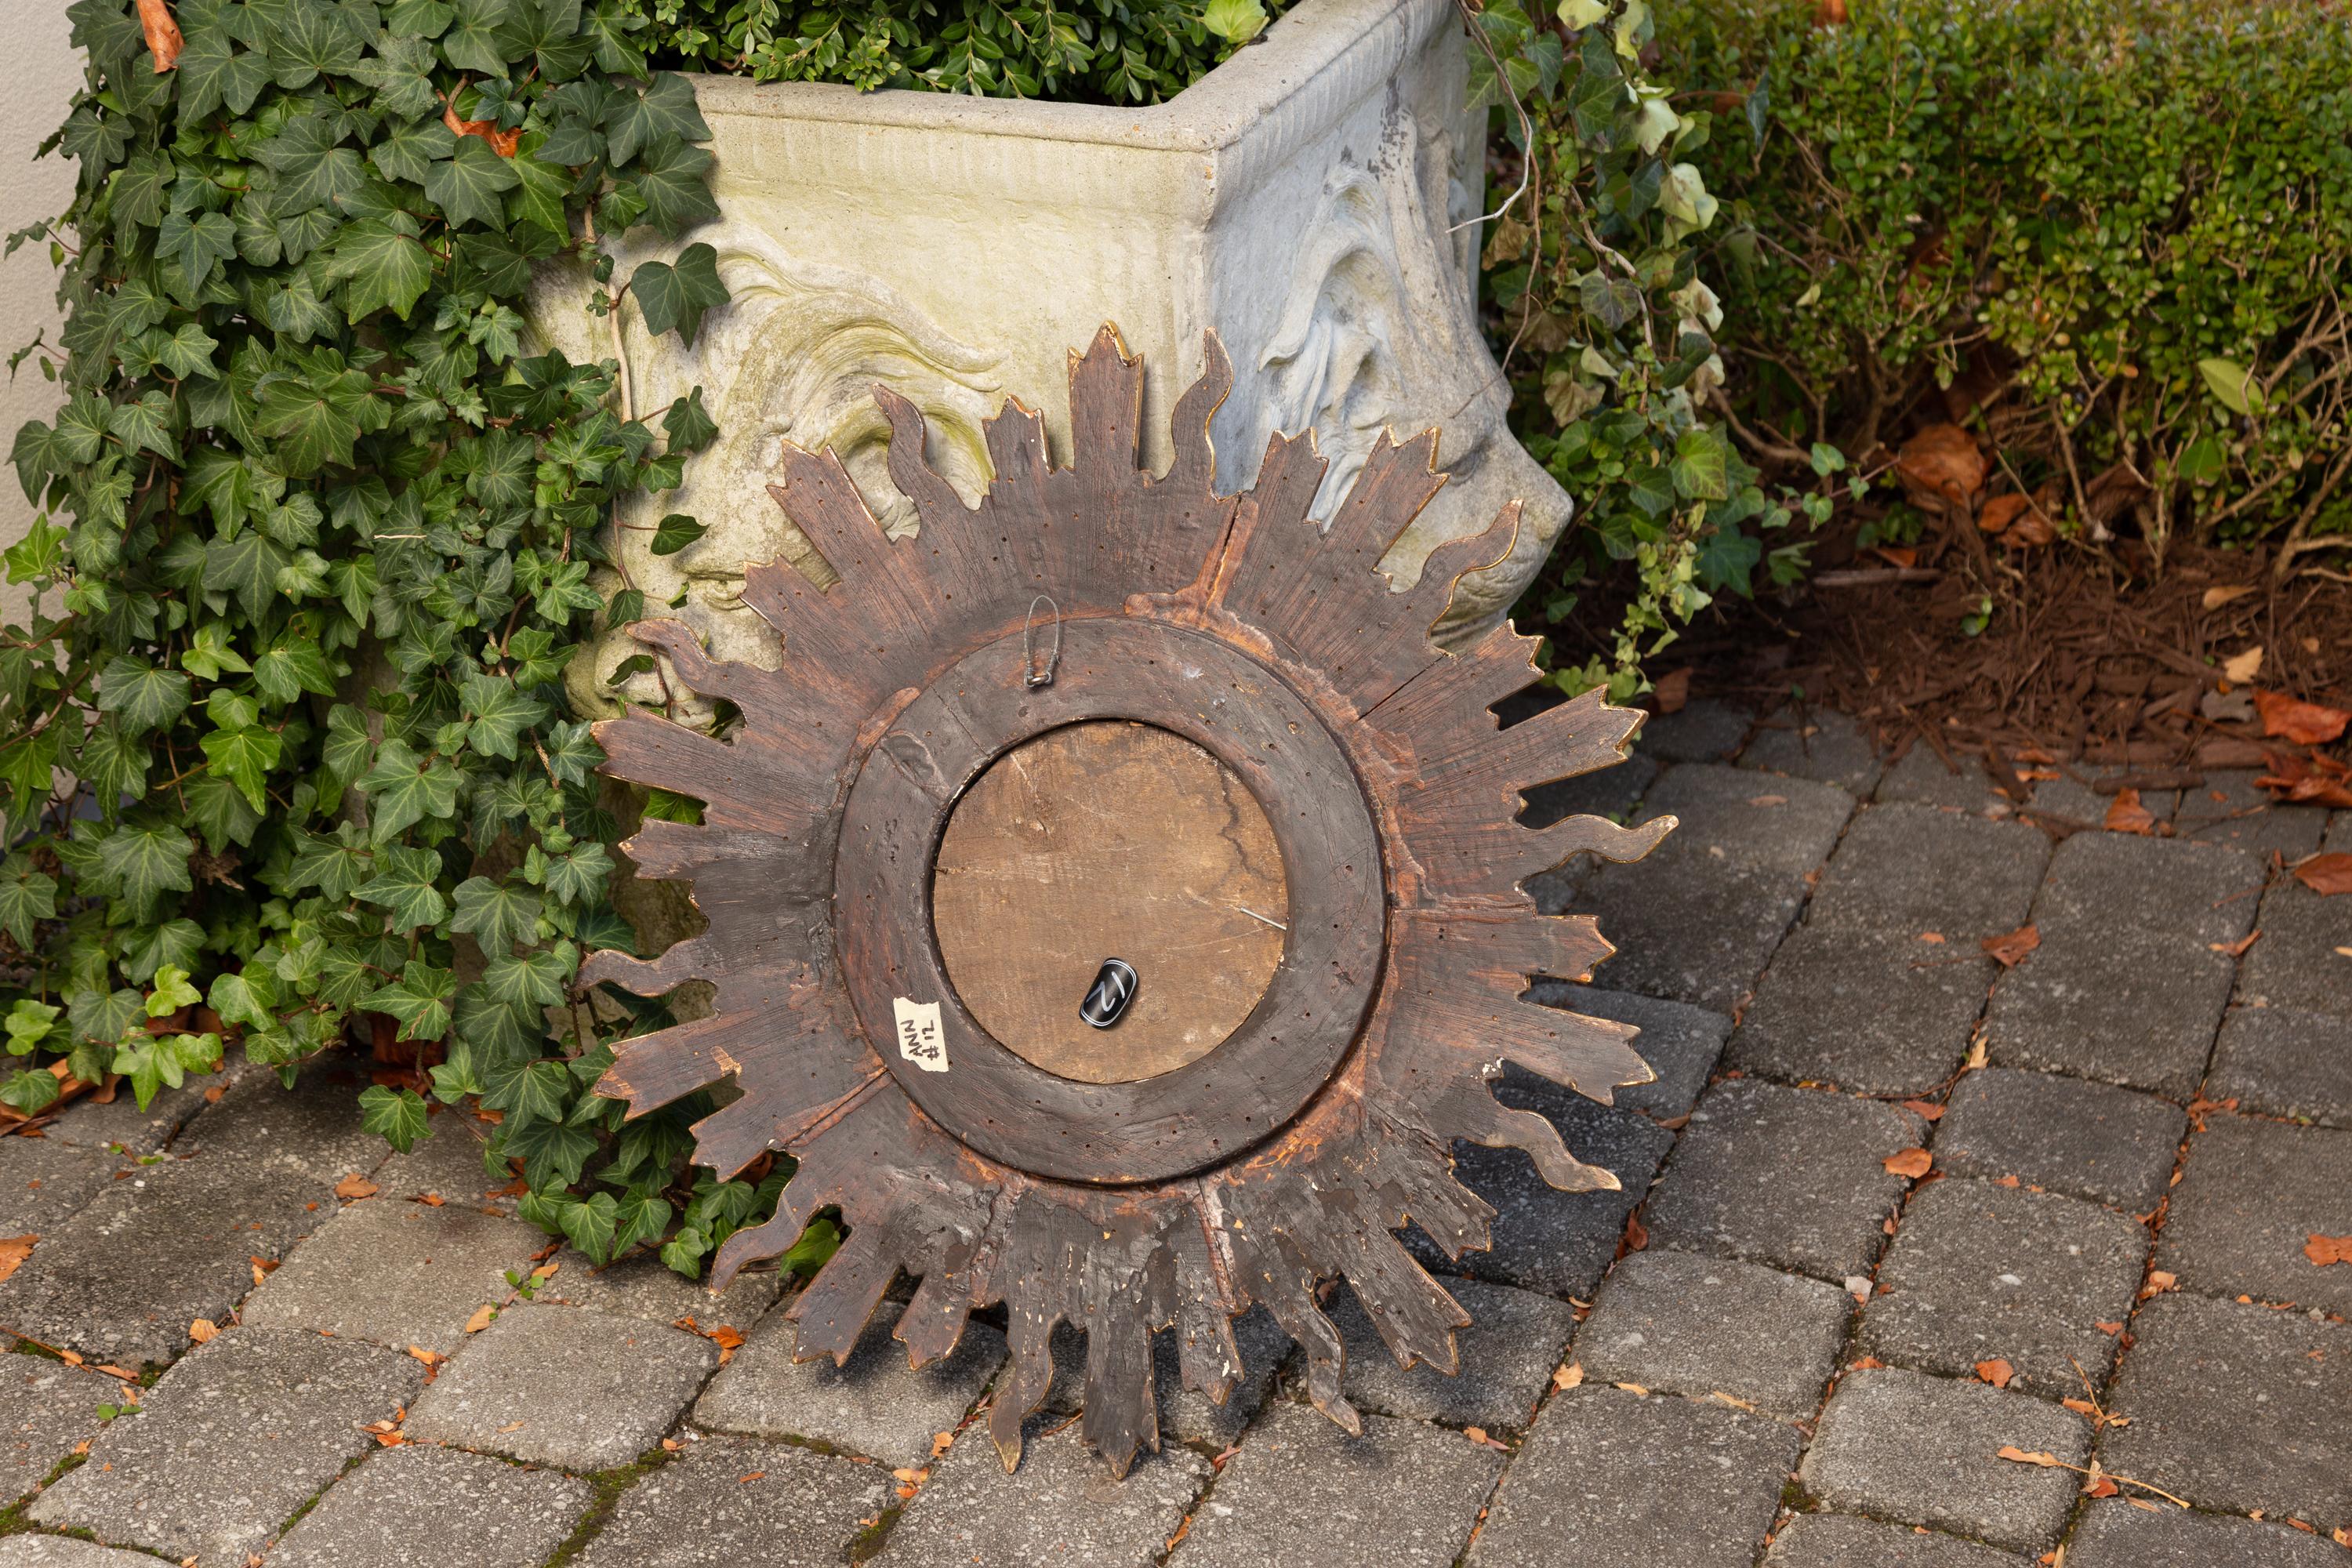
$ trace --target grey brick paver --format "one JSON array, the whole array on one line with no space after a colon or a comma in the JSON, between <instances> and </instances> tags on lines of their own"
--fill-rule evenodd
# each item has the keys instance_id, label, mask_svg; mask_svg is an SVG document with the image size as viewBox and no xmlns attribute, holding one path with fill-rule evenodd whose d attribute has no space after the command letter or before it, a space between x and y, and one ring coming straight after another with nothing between
<instances>
[{"instance_id":1,"label":"grey brick paver","mask_svg":"<svg viewBox=\"0 0 2352 1568\"><path fill-rule=\"evenodd\" d=\"M2000 980L1986 1014L1990 1059L2001 1065L2064 1072L2147 1089L2184 1101L2195 1095L2236 977L2236 961L2195 936L2120 923L2105 930L2080 921L2043 930L2041 947Z\"/></svg>"},{"instance_id":2,"label":"grey brick paver","mask_svg":"<svg viewBox=\"0 0 2352 1568\"><path fill-rule=\"evenodd\" d=\"M2092 932L2112 932L2124 926L2165 932L2200 942L2234 942L2253 928L2257 891L2265 880L2262 859L2238 848L2131 834L2094 832L2071 835L2050 857L2048 879L2034 905L2033 917L2046 937L2062 928L2077 927Z\"/></svg>"},{"instance_id":3,"label":"grey brick paver","mask_svg":"<svg viewBox=\"0 0 2352 1568\"><path fill-rule=\"evenodd\" d=\"M105 1186L124 1163L108 1151L70 1146L55 1138L0 1137L0 1236L51 1235Z\"/></svg>"},{"instance_id":4,"label":"grey brick paver","mask_svg":"<svg viewBox=\"0 0 2352 1568\"><path fill-rule=\"evenodd\" d=\"M672 1328L568 1306L519 1305L506 1310L443 1368L412 1410L404 1432L413 1441L437 1442L582 1472L625 1465L658 1444L718 1363L719 1348L707 1339Z\"/></svg>"},{"instance_id":5,"label":"grey brick paver","mask_svg":"<svg viewBox=\"0 0 2352 1568\"><path fill-rule=\"evenodd\" d=\"M404 1349L413 1344L445 1355L457 1352L465 1342L464 1325L480 1306L501 1301L510 1293L507 1275L528 1270L530 1256L544 1245L545 1236L533 1226L449 1204L438 1207L379 1195L353 1203L324 1226L253 1293L243 1308L240 1320L253 1326L312 1330Z\"/></svg>"},{"instance_id":6,"label":"grey brick paver","mask_svg":"<svg viewBox=\"0 0 2352 1568\"><path fill-rule=\"evenodd\" d=\"M1027 1444L1015 1473L1006 1476L984 1425L976 1424L961 1436L907 1508L877 1563L887 1568L961 1568L964 1564L1072 1565L1076 1568L1147 1568L1157 1563L1213 1472L1207 1458L1186 1447L1166 1444L1160 1453L1140 1452L1125 1479L1114 1480L1075 1425Z\"/></svg>"},{"instance_id":7,"label":"grey brick paver","mask_svg":"<svg viewBox=\"0 0 2352 1568\"><path fill-rule=\"evenodd\" d=\"M2017 1179L2024 1184L2108 1205L2136 1215L2152 1211L2165 1191L2188 1121L2182 1110L2158 1098L2117 1087L2055 1075L2004 1068L1970 1071L1955 1086L1932 1144L1937 1165L1953 1175Z\"/></svg>"},{"instance_id":8,"label":"grey brick paver","mask_svg":"<svg viewBox=\"0 0 2352 1568\"><path fill-rule=\"evenodd\" d=\"M1641 1030L1633 1047L1657 1076L1652 1083L1615 1089L1612 1104L1669 1121L1689 1112L1721 1055L1732 1027L1728 1016L1690 1005L1541 977L1531 985L1530 999L1588 1016L1633 1025Z\"/></svg>"},{"instance_id":9,"label":"grey brick paver","mask_svg":"<svg viewBox=\"0 0 2352 1568\"><path fill-rule=\"evenodd\" d=\"M1866 796L1877 782L1884 765L1870 737L1854 720L1832 710L1815 710L1798 718L1782 713L1759 726L1738 759L1740 766L1836 784L1859 796Z\"/></svg>"},{"instance_id":10,"label":"grey brick paver","mask_svg":"<svg viewBox=\"0 0 2352 1568\"><path fill-rule=\"evenodd\" d=\"M706 1437L687 1442L680 1452L623 1493L611 1517L575 1561L578 1568L834 1568L845 1562L847 1547L896 1501L887 1471L793 1445L733 1437Z\"/></svg>"},{"instance_id":11,"label":"grey brick paver","mask_svg":"<svg viewBox=\"0 0 2352 1568\"><path fill-rule=\"evenodd\" d=\"M1620 1190L1563 1194L1546 1184L1527 1155L1516 1149L1489 1149L1466 1143L1455 1144L1456 1173L1462 1184L1498 1211L1491 1225L1491 1247L1450 1262L1417 1227L1405 1233L1410 1247L1423 1262L1441 1271L1457 1271L1553 1295L1587 1298L1615 1255L1628 1214L1643 1198L1675 1135L1644 1115L1597 1105L1559 1087L1514 1071L1507 1072L1495 1091L1497 1100L1513 1108L1537 1110L1550 1117L1576 1158L1608 1168L1621 1182Z\"/></svg>"},{"instance_id":12,"label":"grey brick paver","mask_svg":"<svg viewBox=\"0 0 2352 1568\"><path fill-rule=\"evenodd\" d=\"M346 1064L332 1062L306 1069L293 1089L285 1089L273 1073L231 1074L223 1098L193 1118L172 1146L174 1154L209 1155L249 1170L333 1184L351 1173L367 1174L391 1152L382 1137L362 1128L357 1096L366 1081Z\"/></svg>"},{"instance_id":13,"label":"grey brick paver","mask_svg":"<svg viewBox=\"0 0 2352 1568\"><path fill-rule=\"evenodd\" d=\"M2137 1343L2126 1356L2106 1406L2130 1423L2104 1432L2099 1453L2105 1468L2160 1486L2203 1508L2303 1519L2326 1532L2352 1523L2352 1328L2297 1313L2172 1291L2147 1304L2133 1321Z\"/></svg>"},{"instance_id":14,"label":"grey brick paver","mask_svg":"<svg viewBox=\"0 0 2352 1568\"><path fill-rule=\"evenodd\" d=\"M2120 1499L2089 1504L2068 1545L2067 1568L2342 1568L2347 1560L2343 1547L2280 1524L2165 1507L2150 1512Z\"/></svg>"},{"instance_id":15,"label":"grey brick paver","mask_svg":"<svg viewBox=\"0 0 2352 1568\"><path fill-rule=\"evenodd\" d=\"M1192 1514L1192 1528L1169 1559L1169 1568L1262 1568L1268 1563L1377 1563L1384 1568L1449 1568L1460 1555L1503 1463L1501 1453L1443 1428L1372 1415L1362 1415L1363 1436L1352 1437L1307 1405L1276 1399L1251 1431Z\"/></svg>"},{"instance_id":16,"label":"grey brick paver","mask_svg":"<svg viewBox=\"0 0 2352 1568\"><path fill-rule=\"evenodd\" d=\"M1674 763L1719 763L1737 752L1753 721L1749 712L1707 698L1692 701L1673 714L1653 714L1644 721L1635 742L1638 753Z\"/></svg>"},{"instance_id":17,"label":"grey brick paver","mask_svg":"<svg viewBox=\"0 0 2352 1568\"><path fill-rule=\"evenodd\" d=\"M928 1463L937 1433L952 1432L1006 1356L1003 1336L984 1323L969 1322L955 1352L919 1371L909 1369L906 1346L892 1338L900 1308L885 1302L867 1327L845 1365L837 1368L829 1357L798 1364L793 1361L795 1328L780 1306L760 1323L696 1405L694 1421L709 1428L756 1436L811 1438L900 1468Z\"/></svg>"},{"instance_id":18,"label":"grey brick paver","mask_svg":"<svg viewBox=\"0 0 2352 1568\"><path fill-rule=\"evenodd\" d=\"M2206 1092L2214 1100L2236 1099L2244 1111L2309 1121L2336 1128L2352 1128L2352 1016L2335 1016L2281 1006L2236 1008L2225 1018L2216 1045Z\"/></svg>"},{"instance_id":19,"label":"grey brick paver","mask_svg":"<svg viewBox=\"0 0 2352 1568\"><path fill-rule=\"evenodd\" d=\"M2216 1112L2208 1113L2206 1131L2193 1133L2158 1250L2158 1266L2177 1275L2184 1288L2219 1295L2250 1294L2261 1300L2352 1312L2352 1268L2315 1266L2304 1250L2312 1235L2352 1236L2352 1131L2302 1127Z\"/></svg>"},{"instance_id":20,"label":"grey brick paver","mask_svg":"<svg viewBox=\"0 0 2352 1568\"><path fill-rule=\"evenodd\" d=\"M104 1547L69 1537L32 1534L20 1534L0 1539L0 1568L153 1568L160 1559L144 1552Z\"/></svg>"},{"instance_id":21,"label":"grey brick paver","mask_svg":"<svg viewBox=\"0 0 2352 1568\"><path fill-rule=\"evenodd\" d=\"M1644 798L1642 818L1671 812L1682 824L1643 861L1629 866L1603 866L1583 883L1578 902L1621 949L1597 973L1603 984L1728 1012L1750 988L1804 900L1807 877L1828 854L1852 807L1852 797L1833 785L1760 775L1750 770L1696 763L1668 768Z\"/></svg>"},{"instance_id":22,"label":"grey brick paver","mask_svg":"<svg viewBox=\"0 0 2352 1568\"><path fill-rule=\"evenodd\" d=\"M714 1297L705 1281L687 1279L660 1262L656 1256L642 1252L601 1268L568 1247L551 1259L558 1268L538 1285L532 1300L542 1302L560 1301L622 1316L670 1324L689 1317L706 1330L729 1325L747 1333L780 1296L782 1276L772 1269L740 1272L724 1291Z\"/></svg>"},{"instance_id":23,"label":"grey brick paver","mask_svg":"<svg viewBox=\"0 0 2352 1568\"><path fill-rule=\"evenodd\" d=\"M1997 965L1973 944L1923 943L1916 933L1808 922L1776 952L1726 1057L1732 1067L1785 1080L1825 1082L1868 1095L1918 1095L1935 1090L1963 1061Z\"/></svg>"},{"instance_id":24,"label":"grey brick paver","mask_svg":"<svg viewBox=\"0 0 2352 1568\"><path fill-rule=\"evenodd\" d=\"M2029 1559L1940 1533L1839 1514L1806 1514L1790 1521L1764 1559L1764 1568L2022 1568Z\"/></svg>"},{"instance_id":25,"label":"grey brick paver","mask_svg":"<svg viewBox=\"0 0 2352 1568\"><path fill-rule=\"evenodd\" d=\"M2247 952L2242 969L2240 1000L2276 1007L2291 1007L2341 1018L2352 1018L2352 963L2336 950L2352 944L2352 910L2344 897L2325 898L2290 876L2276 881L2263 897L2258 921L2263 935ZM2352 830L2331 829L2330 847L2352 848Z\"/></svg>"},{"instance_id":26,"label":"grey brick paver","mask_svg":"<svg viewBox=\"0 0 2352 1568\"><path fill-rule=\"evenodd\" d=\"M1877 931L1914 939L1929 931L1944 936L1950 952L1974 952L1980 939L2011 931L2025 920L2052 855L2046 836L2021 823L1990 821L1916 804L1866 806L1856 815L1832 857L1807 913L1807 923Z\"/></svg>"},{"instance_id":27,"label":"grey brick paver","mask_svg":"<svg viewBox=\"0 0 2352 1568\"><path fill-rule=\"evenodd\" d=\"M270 1076L236 1065L219 1074L191 1076L177 1089L163 1088L142 1110L129 1083L121 1083L110 1100L101 1101L92 1095L68 1105L46 1129L47 1139L75 1147L117 1149L134 1156L156 1153L209 1103L205 1096L213 1090Z\"/></svg>"},{"instance_id":28,"label":"grey brick paver","mask_svg":"<svg viewBox=\"0 0 2352 1568\"><path fill-rule=\"evenodd\" d=\"M2132 1219L2073 1198L1949 1178L1915 1194L1877 1274L1877 1289L1864 1310L1860 1342L1867 1352L1892 1364L1965 1378L1980 1362L2007 1361L2016 1375L2011 1387L2053 1400L2077 1396L2103 1385L2116 1348L2115 1337L2095 1325L2126 1319L2142 1277L2150 1241L2147 1231Z\"/></svg>"},{"instance_id":29,"label":"grey brick paver","mask_svg":"<svg viewBox=\"0 0 2352 1568\"><path fill-rule=\"evenodd\" d=\"M88 1530L104 1542L146 1546L173 1557L238 1565L263 1545L291 1513L340 1473L346 1462L375 1446L363 1426L391 1417L422 1384L424 1368L404 1353L307 1333L238 1328L229 1330L173 1367L146 1396L141 1415L110 1423L93 1442L89 1459L40 1495L29 1515L43 1524Z\"/></svg>"},{"instance_id":30,"label":"grey brick paver","mask_svg":"<svg viewBox=\"0 0 2352 1568\"><path fill-rule=\"evenodd\" d=\"M1942 1529L2021 1552L2038 1552L2056 1543L2079 1486L2071 1472L2002 1460L1996 1451L2007 1445L2082 1465L2091 1447L2088 1424L2063 1407L1979 1383L1950 1380L1893 1368L1851 1372L1830 1399L1799 1474L1805 1487L1833 1509Z\"/></svg>"},{"instance_id":31,"label":"grey brick paver","mask_svg":"<svg viewBox=\"0 0 2352 1568\"><path fill-rule=\"evenodd\" d=\"M1921 1142L1925 1123L1908 1111L1871 1100L1739 1079L1715 1084L1703 1097L1644 1212L1653 1244L1765 1263L1839 1281L1867 1271L1885 1238L1883 1226L1900 1200L1906 1181L1883 1168L1885 1158Z\"/></svg>"},{"instance_id":32,"label":"grey brick paver","mask_svg":"<svg viewBox=\"0 0 2352 1568\"><path fill-rule=\"evenodd\" d=\"M1849 1322L1853 1300L1838 1287L1750 1264L1653 1248L1621 1259L1601 1289L1594 1309L1579 1331L1573 1353L1589 1378L1702 1398L1718 1393L1747 1402L1767 1414L1791 1420L1811 1417L1832 1373Z\"/></svg>"},{"instance_id":33,"label":"grey brick paver","mask_svg":"<svg viewBox=\"0 0 2352 1568\"><path fill-rule=\"evenodd\" d=\"M333 1485L268 1559L272 1568L434 1568L462 1562L469 1568L535 1568L566 1539L590 1502L590 1487L583 1481L555 1472L519 1468L493 1458L420 1446L404 1446L377 1454Z\"/></svg>"},{"instance_id":34,"label":"grey brick paver","mask_svg":"<svg viewBox=\"0 0 2352 1568\"><path fill-rule=\"evenodd\" d=\"M1873 797L1882 803L1914 802L1978 815L2005 815L2011 808L2006 798L1996 790L1976 756L1956 756L1950 767L1930 746L1916 744L1886 765Z\"/></svg>"},{"instance_id":35,"label":"grey brick paver","mask_svg":"<svg viewBox=\"0 0 2352 1568\"><path fill-rule=\"evenodd\" d=\"M1467 1557L1467 1568L1556 1568L1569 1546L1579 1568L1748 1568L1770 1524L1800 1438L1790 1427L1735 1411L1668 1397L1643 1397L1618 1389L1581 1388L1563 1394L1546 1407L1496 1494L1484 1528Z\"/></svg>"},{"instance_id":36,"label":"grey brick paver","mask_svg":"<svg viewBox=\"0 0 2352 1568\"><path fill-rule=\"evenodd\" d=\"M110 1378L41 1356L27 1354L0 1357L0 1508L16 1500L43 1480L77 1444L96 1433L101 1426L98 1405L121 1403L121 1387Z\"/></svg>"},{"instance_id":37,"label":"grey brick paver","mask_svg":"<svg viewBox=\"0 0 2352 1568\"><path fill-rule=\"evenodd\" d=\"M2326 812L2317 806L2280 805L2253 782L2264 770L2207 770L2202 786L2185 790L2173 816L2178 834L2196 841L2238 847L2267 859L2273 852L2291 861L2318 847L2326 824Z\"/></svg>"},{"instance_id":38,"label":"grey brick paver","mask_svg":"<svg viewBox=\"0 0 2352 1568\"><path fill-rule=\"evenodd\" d=\"M1346 1352L1344 1394L1359 1409L1457 1426L1514 1431L1527 1427L1563 1355L1576 1324L1572 1309L1549 1297L1479 1281L1448 1282L1446 1287L1474 1321L1455 1333L1459 1369L1453 1376L1425 1363L1401 1370L1351 1291L1337 1290L1326 1310L1340 1331Z\"/></svg>"}]
</instances>

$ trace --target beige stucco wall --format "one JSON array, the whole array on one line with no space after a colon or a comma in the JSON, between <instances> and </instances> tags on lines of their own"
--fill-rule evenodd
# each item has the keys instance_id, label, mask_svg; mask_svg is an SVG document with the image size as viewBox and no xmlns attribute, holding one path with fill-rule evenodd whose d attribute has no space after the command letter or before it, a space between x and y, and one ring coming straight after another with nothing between
<instances>
[{"instance_id":1,"label":"beige stucco wall","mask_svg":"<svg viewBox=\"0 0 2352 1568\"><path fill-rule=\"evenodd\" d=\"M79 58L68 46L68 26L62 0L0 0L0 18L5 18L7 47L0 51L0 235L59 213L71 197L76 165L56 154L35 161L33 152L61 122L82 74ZM49 416L58 402L57 387L28 360L12 379L5 376L5 358L45 329L52 344L57 341L56 282L47 245L29 242L0 262L0 457L25 420ZM35 514L10 468L0 475L0 544L20 539ZM25 589L0 587L0 613L12 619L23 614Z\"/></svg>"}]
</instances>

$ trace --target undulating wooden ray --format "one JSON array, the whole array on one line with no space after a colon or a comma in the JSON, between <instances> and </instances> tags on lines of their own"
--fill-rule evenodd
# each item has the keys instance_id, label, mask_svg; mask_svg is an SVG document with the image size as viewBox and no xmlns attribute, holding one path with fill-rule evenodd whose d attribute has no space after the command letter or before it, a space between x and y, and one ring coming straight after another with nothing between
<instances>
[{"instance_id":1,"label":"undulating wooden ray","mask_svg":"<svg viewBox=\"0 0 2352 1568\"><path fill-rule=\"evenodd\" d=\"M1350 1430L1340 1337L1319 1306L1318 1286L1343 1276L1399 1361L1452 1368L1464 1312L1395 1237L1411 1220L1450 1255L1486 1246L1493 1211L1453 1176L1454 1142L1518 1147L1563 1191L1614 1188L1612 1173L1577 1160L1545 1117L1497 1104L1488 1086L1509 1062L1599 1100L1651 1077L1625 1026L1526 1000L1532 976L1581 977L1612 951L1589 919L1540 914L1522 883L1575 853L1638 858L1673 822L1629 829L1587 816L1533 830L1517 822L1526 789L1621 761L1641 715L1586 695L1505 729L1493 706L1535 681L1534 641L1501 626L1457 655L1428 639L1459 578L1510 552L1517 510L1434 554L1412 588L1396 593L1378 562L1441 484L1435 432L1379 445L1328 528L1307 515L1326 467L1309 436L1273 439L1251 490L1217 496L1207 422L1232 385L1222 345L1173 411L1174 466L1156 479L1139 467L1142 367L1108 326L1070 363L1071 462L1051 466L1039 416L1013 403L988 427L994 481L971 509L924 462L920 414L884 388L892 479L920 511L919 534L890 541L834 455L786 448L771 491L838 576L824 590L784 561L750 566L743 595L782 639L778 669L713 661L677 622L638 628L687 688L732 703L742 722L723 741L638 711L598 727L612 775L704 801L699 826L651 821L626 848L642 875L688 881L709 930L651 960L598 952L584 976L655 995L693 979L716 988L711 1016L625 1043L602 1089L639 1113L728 1078L741 1095L698 1127L700 1159L729 1175L772 1149L799 1161L774 1220L729 1239L714 1279L786 1248L818 1209L837 1205L850 1237L792 1305L799 1356L845 1359L895 1278L920 1280L895 1331L918 1365L948 1354L972 1310L1003 1303L1013 1362L993 1396L990 1429L1008 1469L1050 1381L1055 1326L1086 1331L1085 1436L1118 1473L1159 1439L1150 1336L1172 1327L1185 1384L1221 1402L1241 1374L1231 1318L1262 1303L1304 1349L1313 1402ZM980 1027L961 1004L929 929L933 860L946 819L989 765L1048 730L1127 721L1161 727L1208 751L1264 808L1288 878L1286 911L1242 911L1284 931L1283 957L1254 1014L1195 1061L1133 1081L1081 1082L1046 1073Z\"/></svg>"}]
</instances>

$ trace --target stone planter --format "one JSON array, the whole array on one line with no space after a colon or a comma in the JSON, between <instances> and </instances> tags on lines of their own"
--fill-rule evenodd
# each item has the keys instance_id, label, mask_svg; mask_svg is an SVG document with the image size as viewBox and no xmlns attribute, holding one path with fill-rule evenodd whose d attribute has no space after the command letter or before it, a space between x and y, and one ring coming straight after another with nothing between
<instances>
[{"instance_id":1,"label":"stone planter","mask_svg":"<svg viewBox=\"0 0 2352 1568\"><path fill-rule=\"evenodd\" d=\"M737 599L746 562L809 552L766 492L782 441L838 451L886 526L910 529L913 513L884 471L887 429L869 390L882 380L920 405L930 423L931 461L971 500L988 477L981 423L1010 395L1043 411L1056 461L1066 454L1066 355L1111 321L1151 365L1141 424L1147 465L1166 466L1168 406L1201 369L1204 328L1222 335L1236 380L1213 426L1221 489L1251 482L1270 434L1311 428L1331 466L1316 512L1330 516L1381 432L1444 427L1439 463L1453 476L1385 563L1404 586L1436 543L1483 530L1508 499L1527 502L1515 556L1467 583L1456 618L1483 621L1508 606L1569 518L1570 500L1505 429L1507 387L1478 332L1474 310L1486 114L1465 109L1466 39L1452 0L1306 0L1255 44L1165 105L1138 110L698 79L722 218L689 237L712 243L733 300L708 319L694 346L649 339L633 308L622 313L635 409L654 409L698 384L722 432L679 491L642 503L629 523L691 511L709 531L682 552L652 556L649 531L621 531L629 576L656 608L668 601L725 657L762 661L761 630ZM584 312L581 279L549 276L533 308L539 331L577 359L611 355L610 325ZM611 636L574 666L573 685L583 708L612 709L606 676L635 646ZM646 245L620 257L620 273L677 247Z\"/></svg>"}]
</instances>

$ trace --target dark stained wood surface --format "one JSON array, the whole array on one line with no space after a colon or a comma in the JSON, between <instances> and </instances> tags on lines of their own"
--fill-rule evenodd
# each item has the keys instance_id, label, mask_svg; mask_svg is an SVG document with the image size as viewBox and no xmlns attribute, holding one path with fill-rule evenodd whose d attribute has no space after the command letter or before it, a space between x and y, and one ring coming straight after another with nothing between
<instances>
[{"instance_id":1,"label":"dark stained wood surface","mask_svg":"<svg viewBox=\"0 0 2352 1568\"><path fill-rule=\"evenodd\" d=\"M951 982L976 1020L1010 1050L1055 1076L1100 1084L1144 1079L1196 1061L1229 1037L1256 1005L1282 957L1289 906L1279 849L1264 811L1237 775L1198 745L1156 725L1100 720L1050 731L998 758L953 807L933 872L933 928ZM1095 1029L1079 1016L1078 1005L1106 958L1125 958L1141 980L1129 1011L1113 1028Z\"/></svg>"}]
</instances>

